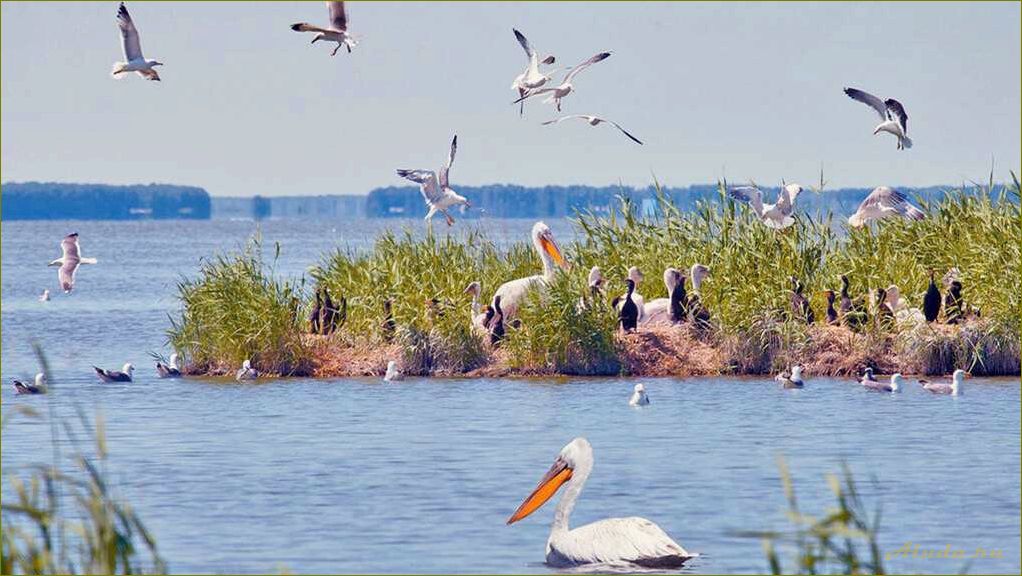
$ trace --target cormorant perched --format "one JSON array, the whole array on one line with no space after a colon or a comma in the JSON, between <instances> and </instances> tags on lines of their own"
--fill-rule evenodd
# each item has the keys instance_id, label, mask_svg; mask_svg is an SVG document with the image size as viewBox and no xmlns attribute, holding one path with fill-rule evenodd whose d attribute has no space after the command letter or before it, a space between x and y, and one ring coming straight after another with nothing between
<instances>
[{"instance_id":1,"label":"cormorant perched","mask_svg":"<svg viewBox=\"0 0 1022 576\"><path fill-rule=\"evenodd\" d=\"M861 298L854 300L849 296L849 281L846 275L841 275L841 280L842 284L840 306L840 316L843 323L850 328L855 329L861 328L868 320L868 315L865 305Z\"/></svg>"},{"instance_id":2,"label":"cormorant perched","mask_svg":"<svg viewBox=\"0 0 1022 576\"><path fill-rule=\"evenodd\" d=\"M334 304L327 289L324 286L323 291L324 296L322 305L320 309L320 316L319 323L320 333L326 335L332 333L334 324L335 311Z\"/></svg>"},{"instance_id":3,"label":"cormorant perched","mask_svg":"<svg viewBox=\"0 0 1022 576\"><path fill-rule=\"evenodd\" d=\"M381 326L383 334L384 341L388 343L392 342L396 329L396 323L392 314L392 300L389 298L384 301L384 306L385 318Z\"/></svg>"},{"instance_id":4,"label":"cormorant perched","mask_svg":"<svg viewBox=\"0 0 1022 576\"><path fill-rule=\"evenodd\" d=\"M956 324L964 320L965 313L963 296L962 295L962 282L956 279L950 282L950 286L948 292L945 297L944 304L946 319L947 324Z\"/></svg>"},{"instance_id":5,"label":"cormorant perched","mask_svg":"<svg viewBox=\"0 0 1022 576\"><path fill-rule=\"evenodd\" d=\"M627 291L618 313L620 326L624 332L634 332L637 328L639 313L638 307L632 298L635 287L635 281L631 278L626 278Z\"/></svg>"},{"instance_id":6,"label":"cormorant perched","mask_svg":"<svg viewBox=\"0 0 1022 576\"><path fill-rule=\"evenodd\" d=\"M930 275L930 282L923 299L923 312L927 322L934 322L938 318L941 306L941 294L934 280L934 272L931 268Z\"/></svg>"},{"instance_id":7,"label":"cormorant perched","mask_svg":"<svg viewBox=\"0 0 1022 576\"><path fill-rule=\"evenodd\" d=\"M492 300L493 316L490 325L490 339L491 345L495 347L499 345L505 335L504 316L501 306L501 295L497 294Z\"/></svg>"},{"instance_id":8,"label":"cormorant perched","mask_svg":"<svg viewBox=\"0 0 1022 576\"><path fill-rule=\"evenodd\" d=\"M321 289L317 288L313 307L309 315L310 333L315 334L320 334L320 318L322 306L322 302Z\"/></svg>"},{"instance_id":9,"label":"cormorant perched","mask_svg":"<svg viewBox=\"0 0 1022 576\"><path fill-rule=\"evenodd\" d=\"M852 301L849 292L849 281L846 275L842 274L840 278L842 285L840 296L840 315L843 321L847 322L846 317L847 319L848 314L852 312Z\"/></svg>"},{"instance_id":10,"label":"cormorant perched","mask_svg":"<svg viewBox=\"0 0 1022 576\"><path fill-rule=\"evenodd\" d=\"M686 321L688 313L688 299L685 287L686 276L682 274L678 274L676 283L670 294L670 319L673 324L681 323Z\"/></svg>"},{"instance_id":11,"label":"cormorant perched","mask_svg":"<svg viewBox=\"0 0 1022 576\"><path fill-rule=\"evenodd\" d=\"M887 290L883 288L878 288L876 294L876 304L877 308L876 319L879 326L889 329L894 325L894 314L892 309L887 302Z\"/></svg>"},{"instance_id":12,"label":"cormorant perched","mask_svg":"<svg viewBox=\"0 0 1022 576\"><path fill-rule=\"evenodd\" d=\"M803 294L803 287L800 281L795 276L790 277L792 285L791 305L792 317L806 320L806 324L811 324L816 320L808 299Z\"/></svg>"},{"instance_id":13,"label":"cormorant perched","mask_svg":"<svg viewBox=\"0 0 1022 576\"><path fill-rule=\"evenodd\" d=\"M838 314L834 307L834 304L836 296L834 290L825 290L825 294L827 302L826 319L827 325L835 326L840 324Z\"/></svg>"}]
</instances>

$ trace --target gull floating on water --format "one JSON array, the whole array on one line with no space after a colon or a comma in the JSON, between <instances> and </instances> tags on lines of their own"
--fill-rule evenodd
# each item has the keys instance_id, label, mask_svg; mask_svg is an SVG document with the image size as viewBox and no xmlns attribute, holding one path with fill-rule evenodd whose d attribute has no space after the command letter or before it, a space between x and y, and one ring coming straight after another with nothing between
<instances>
[{"instance_id":1,"label":"gull floating on water","mask_svg":"<svg viewBox=\"0 0 1022 576\"><path fill-rule=\"evenodd\" d=\"M634 390L629 400L629 406L641 406L648 405L650 402L644 386L641 382L634 385Z\"/></svg>"},{"instance_id":2,"label":"gull floating on water","mask_svg":"<svg viewBox=\"0 0 1022 576\"><path fill-rule=\"evenodd\" d=\"M919 380L919 382L925 390L935 394L940 394L957 396L963 393L962 387L964 378L968 375L963 369L957 369L953 373L950 382L930 382L926 380Z\"/></svg>"},{"instance_id":3,"label":"gull floating on water","mask_svg":"<svg viewBox=\"0 0 1022 576\"><path fill-rule=\"evenodd\" d=\"M530 91L512 103L517 104L531 97L543 94L551 94L543 103L553 102L558 112L561 112L561 100L572 92L574 89L572 81L575 76L586 68L607 58L612 54L609 52L603 52L593 56L575 67L568 73L558 86Z\"/></svg>"},{"instance_id":4,"label":"gull floating on water","mask_svg":"<svg viewBox=\"0 0 1022 576\"><path fill-rule=\"evenodd\" d=\"M156 364L156 368L159 378L180 378L182 374L178 365L178 361L179 357L177 353L172 353L167 364L165 364L159 361Z\"/></svg>"},{"instance_id":5,"label":"gull floating on water","mask_svg":"<svg viewBox=\"0 0 1022 576\"><path fill-rule=\"evenodd\" d=\"M506 523L511 524L530 515L552 497L563 484L565 491L556 509L546 548L546 564L556 567L566 567L590 564L627 564L662 570L679 567L697 555L687 551L654 523L641 517L612 518L602 520L572 529L569 526L569 518L578 497L593 467L592 447L585 438L577 437L563 448L536 488L522 503Z\"/></svg>"},{"instance_id":6,"label":"gull floating on water","mask_svg":"<svg viewBox=\"0 0 1022 576\"><path fill-rule=\"evenodd\" d=\"M889 383L884 383L873 380L869 380L863 379L860 384L866 389L871 391L897 393L902 391L903 378L900 373L896 373L891 375Z\"/></svg>"},{"instance_id":7,"label":"gull floating on water","mask_svg":"<svg viewBox=\"0 0 1022 576\"><path fill-rule=\"evenodd\" d=\"M125 363L121 371L109 370L104 369L94 366L93 367L100 380L107 383L118 382L132 382L134 366L130 363Z\"/></svg>"},{"instance_id":8,"label":"gull floating on water","mask_svg":"<svg viewBox=\"0 0 1022 576\"><path fill-rule=\"evenodd\" d=\"M327 1L330 24L330 28L323 28L303 22L291 25L291 29L298 32L315 32L316 34L311 43L321 40L332 41L338 43L331 54L334 57L342 45L351 53L353 47L357 45L357 41L347 32L347 14L343 1Z\"/></svg>"},{"instance_id":9,"label":"gull floating on water","mask_svg":"<svg viewBox=\"0 0 1022 576\"><path fill-rule=\"evenodd\" d=\"M454 224L454 220L446 210L454 205L461 204L471 208L471 203L464 197L456 193L449 185L449 172L455 157L457 146L457 134L452 141L448 158L446 164L440 169L439 176L431 170L416 170L400 169L396 171L398 175L409 180L420 184L420 190L429 209L425 219L428 223L437 212L443 213L449 226Z\"/></svg>"},{"instance_id":10,"label":"gull floating on water","mask_svg":"<svg viewBox=\"0 0 1022 576\"><path fill-rule=\"evenodd\" d=\"M27 395L42 394L46 392L45 382L46 378L44 373L40 372L35 375L34 384L29 384L16 379L14 379L12 383L16 393L20 395Z\"/></svg>"},{"instance_id":11,"label":"gull floating on water","mask_svg":"<svg viewBox=\"0 0 1022 576\"><path fill-rule=\"evenodd\" d=\"M517 89L520 97L524 97L529 91L537 89L544 85L551 79L550 75L541 73L539 68L540 62L538 53L531 45L524 35L516 29L513 30L514 35L526 53L529 62L523 73L516 77L512 84L511 89ZM542 60L542 64L549 65L555 63L555 57L551 55ZM524 99L520 107L520 114L524 113Z\"/></svg>"},{"instance_id":12,"label":"gull floating on water","mask_svg":"<svg viewBox=\"0 0 1022 576\"><path fill-rule=\"evenodd\" d=\"M802 372L803 368L799 365L794 365L791 369L790 375L786 373L779 374L774 379L782 384L782 388L789 389L799 389L805 387L805 382L802 377Z\"/></svg>"},{"instance_id":13,"label":"gull floating on water","mask_svg":"<svg viewBox=\"0 0 1022 576\"><path fill-rule=\"evenodd\" d=\"M764 224L771 228L778 229L783 229L792 225L795 221L792 215L794 208L794 204L798 196L803 190L802 186L795 184L788 184L782 187L774 204L764 204L761 191L756 186L746 186L729 189L729 196L734 199L748 204Z\"/></svg>"},{"instance_id":14,"label":"gull floating on water","mask_svg":"<svg viewBox=\"0 0 1022 576\"><path fill-rule=\"evenodd\" d=\"M870 367L866 367L864 370L863 375L859 381L860 384L867 386L871 383L876 383L877 381L874 375L873 369Z\"/></svg>"},{"instance_id":15,"label":"gull floating on water","mask_svg":"<svg viewBox=\"0 0 1022 576\"><path fill-rule=\"evenodd\" d=\"M873 132L874 136L880 132L889 132L898 138L897 149L908 149L912 147L912 141L907 135L907 124L908 116L900 102L890 98L883 100L876 96L854 88L844 88L845 94L851 98L873 108L880 116L881 124L877 125Z\"/></svg>"},{"instance_id":16,"label":"gull floating on water","mask_svg":"<svg viewBox=\"0 0 1022 576\"><path fill-rule=\"evenodd\" d=\"M237 381L254 380L259 377L259 372L251 366L250 359L244 360L241 368L237 372L235 377Z\"/></svg>"},{"instance_id":17,"label":"gull floating on water","mask_svg":"<svg viewBox=\"0 0 1022 576\"><path fill-rule=\"evenodd\" d=\"M925 218L925 214L921 210L910 203L904 194L886 186L881 186L874 189L860 205L857 210L848 220L849 224L854 227L860 227L873 220L878 220L900 215L905 219L914 220L921 220Z\"/></svg>"},{"instance_id":18,"label":"gull floating on water","mask_svg":"<svg viewBox=\"0 0 1022 576\"><path fill-rule=\"evenodd\" d=\"M142 53L139 34L125 5L122 1L118 8L117 18L122 40L122 46L126 61L114 63L111 73L112 77L120 79L122 74L134 72L151 81L161 81L160 77L154 67L164 65L157 60L146 60Z\"/></svg>"},{"instance_id":19,"label":"gull floating on water","mask_svg":"<svg viewBox=\"0 0 1022 576\"><path fill-rule=\"evenodd\" d=\"M543 122L542 125L549 125L556 124L569 119L580 119L585 120L590 126L596 126L602 123L607 123L612 125L615 127L626 136L635 142L641 145L644 143L628 132L620 125L613 121L593 115L580 115L568 115L552 120Z\"/></svg>"},{"instance_id":20,"label":"gull floating on water","mask_svg":"<svg viewBox=\"0 0 1022 576\"><path fill-rule=\"evenodd\" d=\"M47 266L60 266L58 273L58 278L62 288L65 293L70 293L73 289L75 280L76 272L80 264L97 264L96 258L85 258L80 256L80 247L78 239L78 233L74 232L66 236L61 242L62 256L50 262Z\"/></svg>"},{"instance_id":21,"label":"gull floating on water","mask_svg":"<svg viewBox=\"0 0 1022 576\"><path fill-rule=\"evenodd\" d=\"M398 369L396 361L392 360L388 362L388 363L384 379L385 382L401 381L404 377L402 373Z\"/></svg>"},{"instance_id":22,"label":"gull floating on water","mask_svg":"<svg viewBox=\"0 0 1022 576\"><path fill-rule=\"evenodd\" d=\"M50 299L50 293L48 289L44 289L44 290L40 296L38 297L38 301L43 302L49 301Z\"/></svg>"}]
</instances>

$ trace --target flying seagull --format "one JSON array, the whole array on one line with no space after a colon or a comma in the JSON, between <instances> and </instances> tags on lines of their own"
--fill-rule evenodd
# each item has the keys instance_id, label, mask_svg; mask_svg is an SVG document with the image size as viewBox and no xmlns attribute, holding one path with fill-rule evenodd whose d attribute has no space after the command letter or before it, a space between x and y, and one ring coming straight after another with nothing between
<instances>
[{"instance_id":1,"label":"flying seagull","mask_svg":"<svg viewBox=\"0 0 1022 576\"><path fill-rule=\"evenodd\" d=\"M449 155L446 164L440 169L439 176L431 170L415 170L401 169L397 170L397 175L419 184L421 193L429 209L425 219L428 223L437 212L443 213L449 226L454 224L454 220L446 210L451 207L458 204L463 204L467 207L472 207L469 201L449 187L449 172L455 157L457 145L457 134L452 141Z\"/></svg>"},{"instance_id":2,"label":"flying seagull","mask_svg":"<svg viewBox=\"0 0 1022 576\"><path fill-rule=\"evenodd\" d=\"M575 67L568 73L558 86L533 90L522 96L517 100L512 103L515 104L521 102L530 97L542 94L551 94L544 102L554 102L556 106L557 111L561 112L561 100L573 91L572 79L579 73L591 65L602 61L610 56L611 52L603 52L593 56Z\"/></svg>"},{"instance_id":3,"label":"flying seagull","mask_svg":"<svg viewBox=\"0 0 1022 576\"><path fill-rule=\"evenodd\" d=\"M529 59L529 63L525 69L513 82L511 88L517 89L520 97L524 97L529 91L537 89L544 85L551 79L550 75L541 73L539 69L540 63L551 66L555 61L555 57L550 55L540 62L538 53L531 45L525 36L516 29L512 29L514 34ZM520 107L520 114L524 113L524 100Z\"/></svg>"},{"instance_id":4,"label":"flying seagull","mask_svg":"<svg viewBox=\"0 0 1022 576\"><path fill-rule=\"evenodd\" d=\"M845 94L855 100L863 103L876 110L881 119L881 123L874 130L874 135L882 131L895 135L898 139L897 149L902 150L911 148L913 143L907 134L907 124L908 116L901 103L893 99L882 100L878 97L858 89L852 88L844 88Z\"/></svg>"},{"instance_id":5,"label":"flying seagull","mask_svg":"<svg viewBox=\"0 0 1022 576\"><path fill-rule=\"evenodd\" d=\"M73 289L76 272L80 264L97 264L96 258L86 258L80 257L80 248L78 240L78 233L74 232L65 237L61 242L62 256L50 262L47 266L60 266L58 273L58 278L62 288L65 293L70 293Z\"/></svg>"},{"instance_id":6,"label":"flying seagull","mask_svg":"<svg viewBox=\"0 0 1022 576\"><path fill-rule=\"evenodd\" d=\"M546 125L556 124L569 119L582 119L592 126L596 126L602 123L607 123L612 125L633 141L641 145L643 144L641 141L627 131L617 123L604 118L599 117L592 115L568 115L556 119L544 122L541 124Z\"/></svg>"},{"instance_id":7,"label":"flying seagull","mask_svg":"<svg viewBox=\"0 0 1022 576\"><path fill-rule=\"evenodd\" d=\"M303 22L291 25L291 29L298 32L315 32L316 34L312 41L312 44L319 40L333 41L337 43L331 55L335 56L342 44L350 54L357 41L347 32L347 14L343 1L327 1L330 24L330 28L323 28Z\"/></svg>"},{"instance_id":8,"label":"flying seagull","mask_svg":"<svg viewBox=\"0 0 1022 576\"><path fill-rule=\"evenodd\" d=\"M786 184L779 192L775 204L763 204L762 193L756 186L746 186L729 189L729 196L735 200L747 203L766 226L776 229L783 229L792 225L795 221L792 215L795 201L803 190L802 186L795 184Z\"/></svg>"},{"instance_id":9,"label":"flying seagull","mask_svg":"<svg viewBox=\"0 0 1022 576\"><path fill-rule=\"evenodd\" d=\"M161 81L160 77L154 67L164 65L157 60L146 60L142 53L139 34L125 5L122 1L118 8L117 19L121 34L123 50L126 61L114 63L111 73L112 77L120 79L122 74L130 72L136 72L141 76L152 81Z\"/></svg>"},{"instance_id":10,"label":"flying seagull","mask_svg":"<svg viewBox=\"0 0 1022 576\"><path fill-rule=\"evenodd\" d=\"M873 220L885 219L892 216L899 215L910 220L921 220L925 218L925 214L921 210L910 203L904 194L886 186L882 186L874 189L860 205L855 213L847 219L851 226L858 228Z\"/></svg>"}]
</instances>

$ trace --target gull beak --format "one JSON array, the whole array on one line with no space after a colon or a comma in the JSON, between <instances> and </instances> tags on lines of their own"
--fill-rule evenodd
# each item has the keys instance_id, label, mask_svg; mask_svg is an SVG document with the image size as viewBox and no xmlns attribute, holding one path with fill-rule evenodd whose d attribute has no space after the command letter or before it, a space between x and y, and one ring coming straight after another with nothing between
<instances>
[{"instance_id":1,"label":"gull beak","mask_svg":"<svg viewBox=\"0 0 1022 576\"><path fill-rule=\"evenodd\" d=\"M965 378L968 379L972 378L972 376L973 376L971 372L965 372Z\"/></svg>"},{"instance_id":2,"label":"gull beak","mask_svg":"<svg viewBox=\"0 0 1022 576\"><path fill-rule=\"evenodd\" d=\"M526 517L539 508L556 493L559 488L572 477L573 470L559 456L540 481L536 489L527 497L513 514L506 522L509 525Z\"/></svg>"},{"instance_id":3,"label":"gull beak","mask_svg":"<svg viewBox=\"0 0 1022 576\"><path fill-rule=\"evenodd\" d=\"M553 259L555 263L563 269L567 270L570 268L567 262L564 258L559 248L552 238L546 236L540 237L540 242L545 252Z\"/></svg>"}]
</instances>

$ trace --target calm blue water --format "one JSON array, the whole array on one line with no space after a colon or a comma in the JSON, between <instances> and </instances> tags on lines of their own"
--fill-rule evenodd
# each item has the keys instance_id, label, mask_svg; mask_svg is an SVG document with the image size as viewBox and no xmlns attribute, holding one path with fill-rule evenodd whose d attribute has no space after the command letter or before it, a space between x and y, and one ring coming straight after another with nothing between
<instances>
[{"instance_id":1,"label":"calm blue water","mask_svg":"<svg viewBox=\"0 0 1022 576\"><path fill-rule=\"evenodd\" d=\"M162 348L176 280L195 273L200 256L238 245L257 228L252 222L140 223L4 223L2 227L2 399L5 406L53 402L58 413L69 417L77 405L105 416L113 479L156 535L162 552L175 572L268 572L284 567L293 572L541 572L552 504L510 528L503 523L540 478L562 446L577 435L589 437L597 464L572 518L574 525L612 516L640 515L657 522L688 549L704 554L688 568L696 572L747 572L767 569L759 541L736 537L736 531L784 528L784 502L774 458L785 455L794 474L802 509L822 514L832 501L824 476L848 461L870 506L883 505L881 546L893 551L909 541L923 548L1001 549L1004 558L972 561L970 571L1016 573L1020 570L1020 395L1018 379L970 380L962 398L934 397L913 387L899 396L868 394L845 381L815 378L805 391L782 391L766 379L644 379L653 404L640 410L627 407L631 379L456 380L416 379L387 386L376 380L292 380L243 385L223 380L157 381L146 352ZM378 223L266 222L260 227L269 255L275 240L283 245L279 273L299 276L323 251L339 245L361 246L379 231ZM3 433L2 464L5 475L48 457L46 422L15 419ZM81 269L73 296L56 293L56 272L44 264L57 255L60 236L78 229L84 254L100 258L100 265ZM57 390L46 397L16 397L9 387L10 377L32 375L38 368L28 343L37 339L48 353ZM91 375L89 365L119 366L129 360L139 366L137 383L100 386ZM888 569L900 572L952 572L965 565L959 560L909 559L888 562ZM490 221L487 230L513 239L526 236L531 221ZM45 304L34 299L45 286L56 294ZM551 223L564 238L567 223Z\"/></svg>"}]
</instances>

